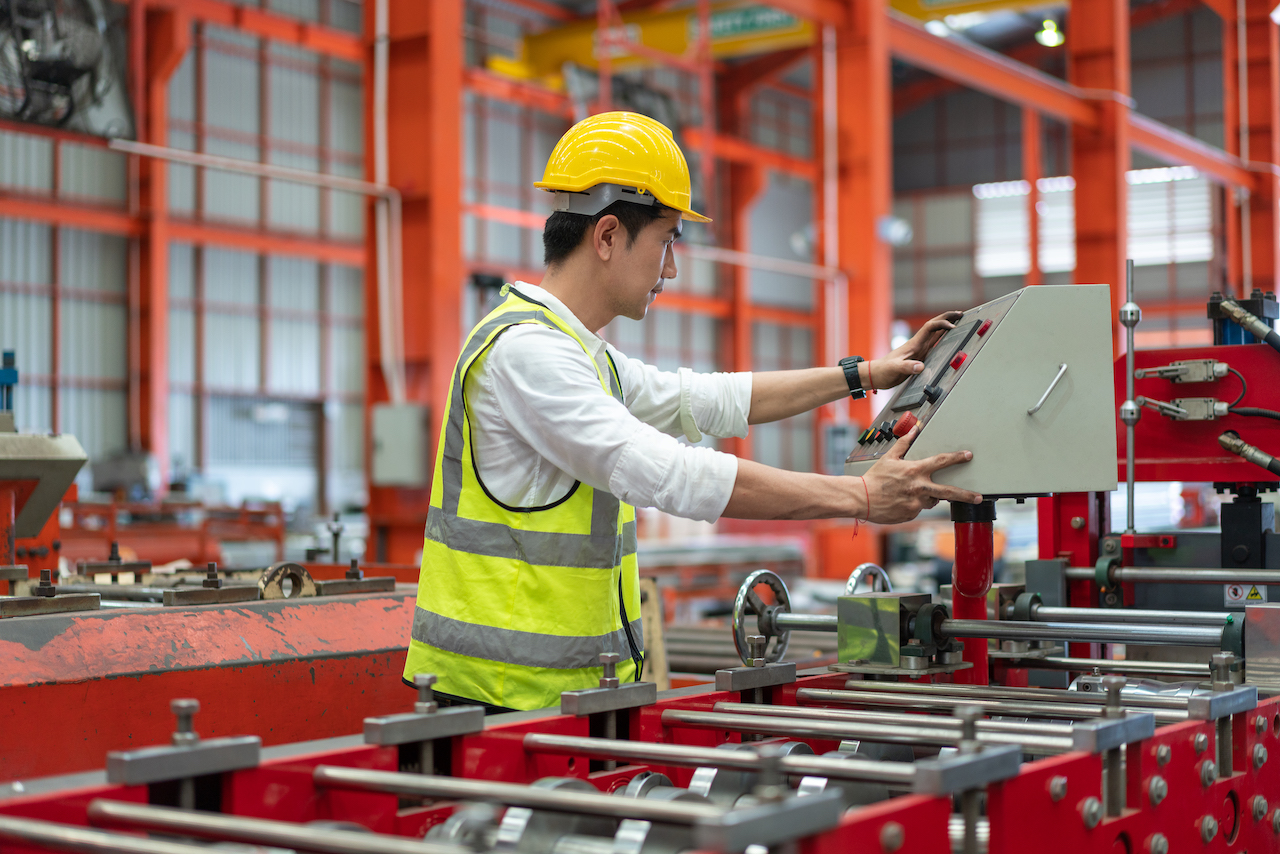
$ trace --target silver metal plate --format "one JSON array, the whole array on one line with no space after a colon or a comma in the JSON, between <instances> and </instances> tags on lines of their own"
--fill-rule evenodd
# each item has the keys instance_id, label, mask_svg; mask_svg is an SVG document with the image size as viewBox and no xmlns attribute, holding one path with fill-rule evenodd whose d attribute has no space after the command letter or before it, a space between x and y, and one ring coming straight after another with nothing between
<instances>
[{"instance_id":1,"label":"silver metal plate","mask_svg":"<svg viewBox=\"0 0 1280 854\"><path fill-rule=\"evenodd\" d=\"M657 699L657 687L655 683L647 682L638 682L622 685L617 688L598 688L561 692L561 714L581 716L653 705Z\"/></svg>"},{"instance_id":2,"label":"silver metal plate","mask_svg":"<svg viewBox=\"0 0 1280 854\"><path fill-rule=\"evenodd\" d=\"M914 793L938 796L953 794L1017 776L1021 764L1022 750L1017 744L985 748L979 752L970 754L958 754L945 758L918 761L914 764L915 774L913 789Z\"/></svg>"},{"instance_id":3,"label":"silver metal plate","mask_svg":"<svg viewBox=\"0 0 1280 854\"><path fill-rule=\"evenodd\" d=\"M481 732L485 726L483 706L455 706L439 709L431 714L409 713L368 718L364 719L364 743L384 746L414 743Z\"/></svg>"},{"instance_id":4,"label":"silver metal plate","mask_svg":"<svg viewBox=\"0 0 1280 854\"><path fill-rule=\"evenodd\" d=\"M741 667L717 670L715 676L716 690L737 692L794 683L796 679L796 664L792 662L767 663L762 667Z\"/></svg>"},{"instance_id":5,"label":"silver metal plate","mask_svg":"<svg viewBox=\"0 0 1280 854\"><path fill-rule=\"evenodd\" d=\"M157 746L128 751L112 751L107 754L106 774L109 783L126 785L139 785L206 775L256 767L260 762L261 740L256 735L202 740L190 746Z\"/></svg>"},{"instance_id":6,"label":"silver metal plate","mask_svg":"<svg viewBox=\"0 0 1280 854\"><path fill-rule=\"evenodd\" d=\"M1150 713L1142 713L1128 712L1124 718L1094 720L1074 723L1072 730L1073 743L1076 750L1099 753L1153 736L1155 731L1155 716Z\"/></svg>"}]
</instances>

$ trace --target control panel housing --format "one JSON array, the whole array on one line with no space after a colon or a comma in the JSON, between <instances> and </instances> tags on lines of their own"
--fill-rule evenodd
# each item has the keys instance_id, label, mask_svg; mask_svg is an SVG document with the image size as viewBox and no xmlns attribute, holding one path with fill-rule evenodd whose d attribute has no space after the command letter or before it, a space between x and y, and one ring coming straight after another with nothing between
<instances>
[{"instance_id":1,"label":"control panel housing","mask_svg":"<svg viewBox=\"0 0 1280 854\"><path fill-rule=\"evenodd\" d=\"M917 422L923 426L905 459L917 460L948 451L972 450L972 461L937 471L934 481L977 491L988 497L1037 495L1057 492L1108 491L1116 489L1116 407L1112 377L1110 288L1106 285L1041 285L1022 289L965 312L928 355L922 372L901 385L871 426L861 434L845 465L846 475L863 475Z\"/></svg>"}]
</instances>

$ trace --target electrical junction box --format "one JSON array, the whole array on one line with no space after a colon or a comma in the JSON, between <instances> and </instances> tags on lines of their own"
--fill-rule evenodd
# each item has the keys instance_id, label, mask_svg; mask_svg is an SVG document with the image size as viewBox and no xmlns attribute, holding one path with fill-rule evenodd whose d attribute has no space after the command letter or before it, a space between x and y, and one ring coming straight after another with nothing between
<instances>
[{"instance_id":1,"label":"electrical junction box","mask_svg":"<svg viewBox=\"0 0 1280 854\"><path fill-rule=\"evenodd\" d=\"M389 404L374 405L372 413L372 452L371 481L374 486L425 487L430 483L430 437L427 407L415 403Z\"/></svg>"},{"instance_id":2,"label":"electrical junction box","mask_svg":"<svg viewBox=\"0 0 1280 854\"><path fill-rule=\"evenodd\" d=\"M926 357L924 370L900 386L874 424L860 435L844 466L846 475L863 475L917 422L923 426L905 458L916 461L943 452L970 450L973 460L938 471L934 481L975 491L990 499L1062 492L1111 491L1117 487L1116 407L1112 357L1110 288L1106 285L1042 285L1025 288L965 312Z\"/></svg>"}]
</instances>

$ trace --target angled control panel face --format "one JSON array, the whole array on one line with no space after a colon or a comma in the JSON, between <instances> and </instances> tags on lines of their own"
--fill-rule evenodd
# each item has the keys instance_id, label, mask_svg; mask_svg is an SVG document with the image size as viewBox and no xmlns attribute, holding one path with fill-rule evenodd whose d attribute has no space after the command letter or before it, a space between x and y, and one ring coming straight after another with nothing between
<instances>
[{"instance_id":1,"label":"angled control panel face","mask_svg":"<svg viewBox=\"0 0 1280 854\"><path fill-rule=\"evenodd\" d=\"M847 475L862 475L918 423L921 431L904 457L913 461L946 452L971 450L973 460L935 472L935 482L963 487L991 497L1032 495L1072 491L1108 491L1115 488L1115 423L1117 415L1112 378L1110 288L1105 285L1037 286L1022 289L967 311L926 356L924 370L899 387L872 424L858 436L844 467Z\"/></svg>"}]
</instances>

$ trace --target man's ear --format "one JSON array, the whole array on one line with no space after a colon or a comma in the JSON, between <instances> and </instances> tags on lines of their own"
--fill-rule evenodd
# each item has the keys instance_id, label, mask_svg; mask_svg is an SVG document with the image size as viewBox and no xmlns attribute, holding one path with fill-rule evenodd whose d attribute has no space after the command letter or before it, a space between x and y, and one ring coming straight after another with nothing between
<instances>
[{"instance_id":1,"label":"man's ear","mask_svg":"<svg viewBox=\"0 0 1280 854\"><path fill-rule=\"evenodd\" d=\"M594 225L592 236L593 246L598 257L603 261L609 261L613 253L621 248L622 227L618 219L615 215L610 214L603 217Z\"/></svg>"}]
</instances>

